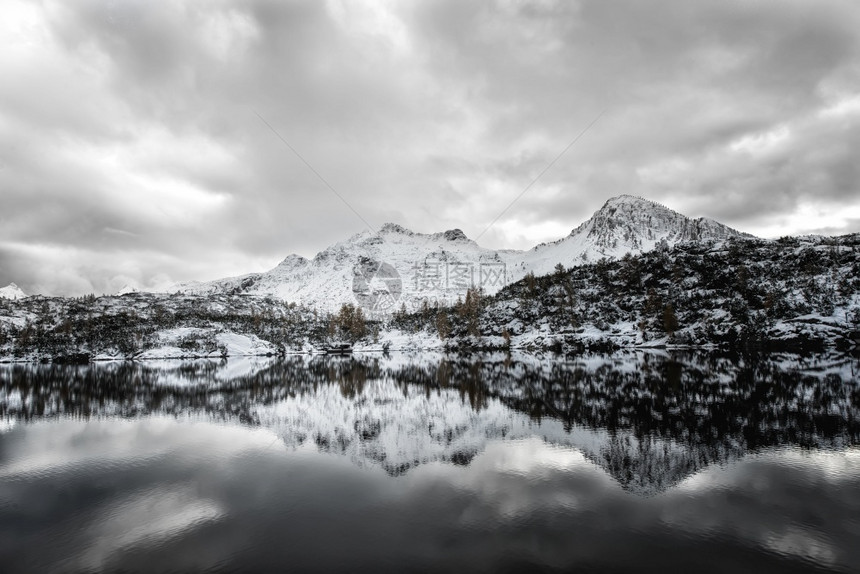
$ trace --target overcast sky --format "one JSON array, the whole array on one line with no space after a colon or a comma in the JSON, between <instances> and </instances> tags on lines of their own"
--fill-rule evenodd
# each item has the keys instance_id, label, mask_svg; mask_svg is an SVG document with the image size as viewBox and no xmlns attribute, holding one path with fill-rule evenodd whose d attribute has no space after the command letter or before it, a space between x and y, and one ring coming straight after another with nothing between
<instances>
[{"instance_id":1,"label":"overcast sky","mask_svg":"<svg viewBox=\"0 0 860 574\"><path fill-rule=\"evenodd\" d=\"M700 1L299 1L3 0L0 23L0 287L14 280L29 293L68 294L114 292L127 284L145 288L176 280L207 279L269 269L291 252L308 256L365 228L392 221L424 233L459 228L475 238L591 121L605 113L479 241L484 246L522 248L566 235L610 197L626 192L655 200L689 216L706 216L761 236L860 232L860 1ZM264 123L270 124L362 217L356 216Z\"/></svg>"}]
</instances>

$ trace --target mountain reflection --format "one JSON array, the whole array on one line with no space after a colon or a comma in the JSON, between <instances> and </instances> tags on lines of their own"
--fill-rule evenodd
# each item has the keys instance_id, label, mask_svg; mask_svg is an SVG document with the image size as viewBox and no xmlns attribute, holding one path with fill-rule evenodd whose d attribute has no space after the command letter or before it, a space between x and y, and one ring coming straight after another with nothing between
<instances>
[{"instance_id":1,"label":"mountain reflection","mask_svg":"<svg viewBox=\"0 0 860 574\"><path fill-rule=\"evenodd\" d=\"M766 448L792 446L810 449L850 447L860 443L858 367L857 358L777 356L746 357L701 353L632 353L563 359L504 354L455 358L436 355L381 357L254 359L91 364L86 366L56 365L0 365L0 413L7 425L53 417L139 417L153 414L192 415L270 428L290 447L314 443L319 450L347 455L358 464L377 464L395 477L432 460L466 465L491 440L539 436L551 444L576 448L630 491L646 494L662 491L709 465L725 463Z\"/></svg>"}]
</instances>

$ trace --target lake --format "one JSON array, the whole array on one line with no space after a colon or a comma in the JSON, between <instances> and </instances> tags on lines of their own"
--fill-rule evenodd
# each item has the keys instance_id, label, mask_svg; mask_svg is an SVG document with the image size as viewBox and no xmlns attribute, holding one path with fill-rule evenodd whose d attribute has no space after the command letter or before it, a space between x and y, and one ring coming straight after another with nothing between
<instances>
[{"instance_id":1,"label":"lake","mask_svg":"<svg viewBox=\"0 0 860 574\"><path fill-rule=\"evenodd\" d=\"M0 568L5 572L193 571L394 572L860 572L860 360L849 356L737 355L709 353L632 352L605 356L568 357L494 354L460 357L431 354L349 357L303 357L58 365L0 365Z\"/></svg>"}]
</instances>

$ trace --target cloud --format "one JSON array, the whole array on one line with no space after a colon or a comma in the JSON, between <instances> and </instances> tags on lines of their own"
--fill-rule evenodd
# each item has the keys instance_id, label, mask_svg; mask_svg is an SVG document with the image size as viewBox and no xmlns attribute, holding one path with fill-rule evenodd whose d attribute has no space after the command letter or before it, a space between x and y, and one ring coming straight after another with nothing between
<instances>
[{"instance_id":1,"label":"cloud","mask_svg":"<svg viewBox=\"0 0 860 574\"><path fill-rule=\"evenodd\" d=\"M48 0L43 3L13 2L0 28L0 160L0 284L10 281L51 294L109 290L119 274L148 285L164 274L174 280L202 279L266 269L292 251L309 256L366 226L305 164L309 164L373 227L392 220L422 232L459 227L475 237L602 111L599 121L480 239L488 246L526 248L572 229L611 196L627 192L657 200L692 216L706 215L753 233L800 233L823 229L857 232L856 219L831 217L807 224L801 215L810 209L835 214L858 207L854 154L860 135L859 7L844 1L762 3L670 0L645 4L630 0L433 2L185 1L155 4L138 0L93 0L71 3ZM51 253L72 253L66 280L46 281L57 260Z\"/></svg>"}]
</instances>

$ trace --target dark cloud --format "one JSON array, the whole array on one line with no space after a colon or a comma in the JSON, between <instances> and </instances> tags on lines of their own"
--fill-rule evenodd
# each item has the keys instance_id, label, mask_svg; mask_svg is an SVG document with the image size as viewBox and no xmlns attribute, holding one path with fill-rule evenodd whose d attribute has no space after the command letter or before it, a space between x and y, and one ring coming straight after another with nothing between
<instances>
[{"instance_id":1,"label":"dark cloud","mask_svg":"<svg viewBox=\"0 0 860 574\"><path fill-rule=\"evenodd\" d=\"M854 156L860 136L860 7L849 1L726 2L548 1L321 2L272 0L153 3L136 0L95 0L70 3L12 3L0 28L0 186L0 283L15 281L31 291L70 293L108 291L124 280L143 286L266 269L291 251L309 255L365 226L258 117L262 116L373 227L391 220L423 232L459 227L475 237L602 111L601 119L480 239L486 246L523 248L567 233L612 195L631 193L655 199L690 215L712 217L750 232L769 235L827 230L837 233L859 230L858 170Z\"/></svg>"}]
</instances>

